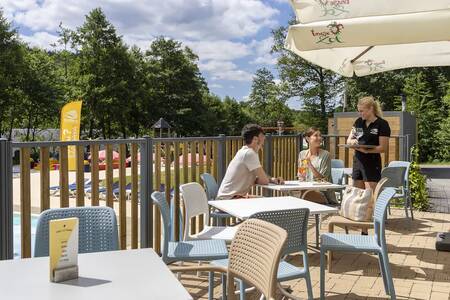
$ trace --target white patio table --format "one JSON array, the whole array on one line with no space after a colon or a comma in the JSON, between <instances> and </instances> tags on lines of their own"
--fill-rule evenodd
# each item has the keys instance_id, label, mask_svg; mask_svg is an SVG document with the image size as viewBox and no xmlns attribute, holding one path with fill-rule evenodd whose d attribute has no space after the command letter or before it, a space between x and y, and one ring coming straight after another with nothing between
<instances>
[{"instance_id":1,"label":"white patio table","mask_svg":"<svg viewBox=\"0 0 450 300\"><path fill-rule=\"evenodd\" d=\"M249 218L252 215L259 212L279 210L291 209L308 208L310 211L310 215L315 215L316 227L316 246L319 247L319 234L320 222L319 215L326 214L333 214L339 212L336 208L312 202L295 197L289 196L283 196L281 197L272 197L252 198L244 199L222 200L209 201L208 203L212 206L242 220Z\"/></svg>"},{"instance_id":2,"label":"white patio table","mask_svg":"<svg viewBox=\"0 0 450 300\"><path fill-rule=\"evenodd\" d=\"M319 191L336 190L340 190L345 189L345 186L326 182L311 182L305 181L301 182L297 180L292 181L287 181L283 184L278 184L258 185L259 187L275 191L285 192L289 195L292 195L292 192L300 191L301 192L311 190Z\"/></svg>"},{"instance_id":3,"label":"white patio table","mask_svg":"<svg viewBox=\"0 0 450 300\"><path fill-rule=\"evenodd\" d=\"M49 281L49 258L45 257L26 259L0 261L0 284L1 298L11 300L27 299L40 300L76 300L93 299L98 300L147 299L193 299L172 273L153 249L138 249L136 250L128 250L82 254L78 255L79 273L80 278L60 283L53 283Z\"/></svg>"}]
</instances>

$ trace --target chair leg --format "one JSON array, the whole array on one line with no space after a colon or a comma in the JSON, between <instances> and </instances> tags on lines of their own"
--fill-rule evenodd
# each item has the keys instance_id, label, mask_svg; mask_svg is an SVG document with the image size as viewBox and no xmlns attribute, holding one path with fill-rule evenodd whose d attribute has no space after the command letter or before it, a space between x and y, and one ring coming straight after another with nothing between
<instances>
[{"instance_id":1,"label":"chair leg","mask_svg":"<svg viewBox=\"0 0 450 300\"><path fill-rule=\"evenodd\" d=\"M390 293L389 294L392 300L395 300L396 298L395 290L393 282L393 280L390 269L388 255L386 251L383 251L382 254L384 267L386 275L386 278L388 285Z\"/></svg>"},{"instance_id":2,"label":"chair leg","mask_svg":"<svg viewBox=\"0 0 450 300\"><path fill-rule=\"evenodd\" d=\"M406 218L410 217L408 215L408 205L409 205L407 196L405 194L404 201L404 206L405 214Z\"/></svg>"},{"instance_id":3,"label":"chair leg","mask_svg":"<svg viewBox=\"0 0 450 300\"><path fill-rule=\"evenodd\" d=\"M309 267L308 255L307 251L303 251L303 261L304 269L306 270L306 274L305 278L307 287L308 300L313 300L312 286L311 281Z\"/></svg>"},{"instance_id":4,"label":"chair leg","mask_svg":"<svg viewBox=\"0 0 450 300\"><path fill-rule=\"evenodd\" d=\"M213 300L214 286L214 272L209 272L208 281L208 300Z\"/></svg>"},{"instance_id":5,"label":"chair leg","mask_svg":"<svg viewBox=\"0 0 450 300\"><path fill-rule=\"evenodd\" d=\"M407 197L410 209L411 219L412 220L414 220L413 214L413 210L412 199L409 193L408 193Z\"/></svg>"},{"instance_id":6,"label":"chair leg","mask_svg":"<svg viewBox=\"0 0 450 300\"><path fill-rule=\"evenodd\" d=\"M349 234L349 231L347 226L345 226L344 229L345 229L345 233L348 234Z\"/></svg>"},{"instance_id":7,"label":"chair leg","mask_svg":"<svg viewBox=\"0 0 450 300\"><path fill-rule=\"evenodd\" d=\"M245 283L241 280L239 280L240 294L240 300L245 300Z\"/></svg>"},{"instance_id":8,"label":"chair leg","mask_svg":"<svg viewBox=\"0 0 450 300\"><path fill-rule=\"evenodd\" d=\"M227 290L226 283L227 279L226 281L226 276L225 274L221 274L222 286L222 298L223 300L227 299Z\"/></svg>"},{"instance_id":9,"label":"chair leg","mask_svg":"<svg viewBox=\"0 0 450 300\"><path fill-rule=\"evenodd\" d=\"M385 271L384 262L383 257L381 253L378 253L379 261L379 263L381 274L382 277L385 290L385 292L388 296L389 294L389 287L387 281L387 275Z\"/></svg>"},{"instance_id":10,"label":"chair leg","mask_svg":"<svg viewBox=\"0 0 450 300\"><path fill-rule=\"evenodd\" d=\"M389 202L388 207L388 214L391 215L391 207Z\"/></svg>"},{"instance_id":11,"label":"chair leg","mask_svg":"<svg viewBox=\"0 0 450 300\"><path fill-rule=\"evenodd\" d=\"M323 249L323 245L322 245L320 253L320 299L323 300L325 299L325 262L324 264L325 256L325 252Z\"/></svg>"},{"instance_id":12,"label":"chair leg","mask_svg":"<svg viewBox=\"0 0 450 300\"><path fill-rule=\"evenodd\" d=\"M333 255L332 251L328 251L327 254L327 264L328 272L332 273L332 263ZM329 223L328 226L328 232L330 233L334 233L334 225L333 223Z\"/></svg>"}]
</instances>

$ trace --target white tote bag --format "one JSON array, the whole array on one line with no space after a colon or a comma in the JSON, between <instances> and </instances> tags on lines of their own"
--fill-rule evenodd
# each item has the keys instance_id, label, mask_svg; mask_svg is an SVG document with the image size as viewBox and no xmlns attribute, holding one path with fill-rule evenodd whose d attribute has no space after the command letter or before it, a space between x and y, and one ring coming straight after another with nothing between
<instances>
[{"instance_id":1,"label":"white tote bag","mask_svg":"<svg viewBox=\"0 0 450 300\"><path fill-rule=\"evenodd\" d=\"M373 204L372 189L362 189L354 187L347 187L343 193L340 212L341 216L356 221L368 221L372 220L373 210Z\"/></svg>"}]
</instances>

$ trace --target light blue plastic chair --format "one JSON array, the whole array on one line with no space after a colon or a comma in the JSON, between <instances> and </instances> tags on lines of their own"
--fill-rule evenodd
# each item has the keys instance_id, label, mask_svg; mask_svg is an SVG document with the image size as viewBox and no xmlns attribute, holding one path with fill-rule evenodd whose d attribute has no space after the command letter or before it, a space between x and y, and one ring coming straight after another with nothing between
<instances>
[{"instance_id":1,"label":"light blue plastic chair","mask_svg":"<svg viewBox=\"0 0 450 300\"><path fill-rule=\"evenodd\" d=\"M331 159L331 168L345 168L345 165L343 160L337 159Z\"/></svg>"},{"instance_id":2,"label":"light blue plastic chair","mask_svg":"<svg viewBox=\"0 0 450 300\"><path fill-rule=\"evenodd\" d=\"M178 261L206 261L227 258L228 256L228 252L225 241L221 240L200 240L176 242L170 239L171 226L170 217L170 212L167 201L163 192L153 192L151 196L153 203L159 207L163 222L162 256L163 261L168 264Z\"/></svg>"},{"instance_id":3,"label":"light blue plastic chair","mask_svg":"<svg viewBox=\"0 0 450 300\"><path fill-rule=\"evenodd\" d=\"M331 171L331 177L332 183L341 185L343 184L344 174L344 169L342 168L332 168Z\"/></svg>"},{"instance_id":4,"label":"light blue plastic chair","mask_svg":"<svg viewBox=\"0 0 450 300\"><path fill-rule=\"evenodd\" d=\"M215 179L211 174L207 173L204 173L200 175L200 176L204 184L205 190L207 195L208 201L216 200L219 188L219 186L216 181ZM216 221L212 224L214 225L224 225L223 219L230 218L231 216L230 214L212 209L210 212L210 217L211 217ZM221 220L221 222L218 221Z\"/></svg>"},{"instance_id":5,"label":"light blue plastic chair","mask_svg":"<svg viewBox=\"0 0 450 300\"><path fill-rule=\"evenodd\" d=\"M412 200L410 192L409 181L409 175L410 167L411 163L407 161L391 161L388 166L389 167L402 167L406 168L405 174L404 177L404 186L403 184L404 195L400 194L396 194L393 198L404 198L405 200L405 210L406 216L408 216L407 209L409 207L412 221L414 219L413 216L413 211Z\"/></svg>"},{"instance_id":6,"label":"light blue plastic chair","mask_svg":"<svg viewBox=\"0 0 450 300\"><path fill-rule=\"evenodd\" d=\"M395 189L396 193L393 198L396 199L403 198L405 202L404 208L406 217L408 217L408 212L407 210L408 206L407 201L406 194L404 190L404 175L406 171L406 167L385 167L381 173L381 178L386 178L389 180L385 183L384 187L391 187ZM390 215L390 204L388 211Z\"/></svg>"},{"instance_id":7,"label":"light blue plastic chair","mask_svg":"<svg viewBox=\"0 0 450 300\"><path fill-rule=\"evenodd\" d=\"M86 253L119 250L117 223L116 216L114 210L108 207L77 207L73 208L63 208L49 209L41 213L39 217L36 230L36 234L34 256L36 257L49 256L49 221L51 220L75 217L79 218L79 253Z\"/></svg>"},{"instance_id":8,"label":"light blue plastic chair","mask_svg":"<svg viewBox=\"0 0 450 300\"><path fill-rule=\"evenodd\" d=\"M386 188L379 196L375 204L374 217L374 225L375 235L354 235L344 234L326 233L321 235L320 264L320 299L324 299L325 295L325 255L327 251L367 252L378 254L380 267L386 294L390 295L392 299L396 299L394 286L389 264L386 240L385 235L385 219L389 203L397 191L393 188Z\"/></svg>"},{"instance_id":9,"label":"light blue plastic chair","mask_svg":"<svg viewBox=\"0 0 450 300\"><path fill-rule=\"evenodd\" d=\"M302 252L303 260L303 268L298 267L283 260L281 260L278 268L277 278L279 282L289 281L293 279L302 278L306 279L307 291L309 300L313 299L311 280L309 269L307 246L307 237L308 225L309 209L305 208L300 209L294 209L271 211L257 213L249 217L263 220L274 224L286 230L288 234L288 237L284 248L282 252L284 256L289 254ZM245 286L242 281L238 280L240 288L240 300L245 299ZM211 264L225 267L228 265L228 259L224 259L224 260L212 261ZM212 286L213 276L210 274L209 286ZM208 299L212 299L210 294Z\"/></svg>"}]
</instances>

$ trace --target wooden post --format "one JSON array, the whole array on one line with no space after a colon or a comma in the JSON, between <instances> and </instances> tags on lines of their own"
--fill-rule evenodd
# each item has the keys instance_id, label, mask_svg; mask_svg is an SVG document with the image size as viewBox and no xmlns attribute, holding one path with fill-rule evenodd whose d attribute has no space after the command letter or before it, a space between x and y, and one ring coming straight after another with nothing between
<instances>
[{"instance_id":1,"label":"wooden post","mask_svg":"<svg viewBox=\"0 0 450 300\"><path fill-rule=\"evenodd\" d=\"M132 182L131 191L131 246L134 250L138 248L138 187L138 178L139 180L138 173L138 145L134 143L131 146L131 184Z\"/></svg>"},{"instance_id":2,"label":"wooden post","mask_svg":"<svg viewBox=\"0 0 450 300\"><path fill-rule=\"evenodd\" d=\"M60 156L59 154L60 162L60 171L59 169L60 177L60 206L63 207L67 207L69 206L69 202L68 175L68 150L67 146L61 146L60 149Z\"/></svg>"},{"instance_id":3,"label":"wooden post","mask_svg":"<svg viewBox=\"0 0 450 300\"><path fill-rule=\"evenodd\" d=\"M84 147L80 145L76 146L76 205L80 207L84 206L85 205L84 196Z\"/></svg>"},{"instance_id":4,"label":"wooden post","mask_svg":"<svg viewBox=\"0 0 450 300\"><path fill-rule=\"evenodd\" d=\"M98 206L99 204L99 175L98 156L99 148L98 144L94 144L90 146L91 154L91 205L94 206Z\"/></svg>"},{"instance_id":5,"label":"wooden post","mask_svg":"<svg viewBox=\"0 0 450 300\"><path fill-rule=\"evenodd\" d=\"M126 148L126 144L120 144L119 147L119 221L119 228L120 246L122 250L127 248L127 234L126 227L127 229L126 222L127 217L126 204Z\"/></svg>"},{"instance_id":6,"label":"wooden post","mask_svg":"<svg viewBox=\"0 0 450 300\"><path fill-rule=\"evenodd\" d=\"M21 224L21 258L31 258L31 200L30 177L30 148L22 148L20 152L20 190Z\"/></svg>"}]
</instances>

